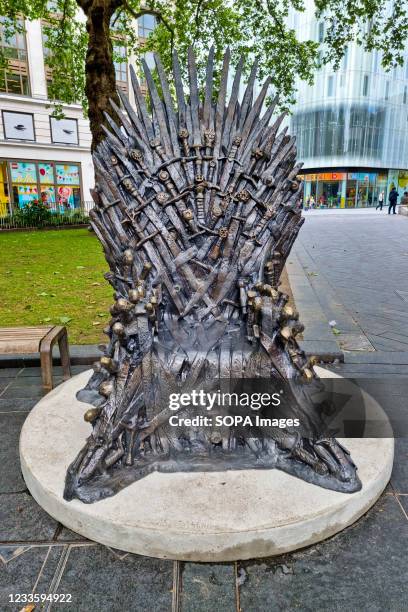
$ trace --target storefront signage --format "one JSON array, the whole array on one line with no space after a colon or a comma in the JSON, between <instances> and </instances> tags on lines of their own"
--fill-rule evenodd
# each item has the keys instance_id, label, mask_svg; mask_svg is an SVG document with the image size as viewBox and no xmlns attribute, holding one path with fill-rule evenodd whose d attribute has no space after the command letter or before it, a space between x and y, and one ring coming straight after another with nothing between
<instances>
[{"instance_id":1,"label":"storefront signage","mask_svg":"<svg viewBox=\"0 0 408 612\"><path fill-rule=\"evenodd\" d=\"M307 174L302 177L304 181L336 181L345 180L347 177L347 173L337 172L331 173L325 173L311 174Z\"/></svg>"},{"instance_id":2,"label":"storefront signage","mask_svg":"<svg viewBox=\"0 0 408 612\"><path fill-rule=\"evenodd\" d=\"M311 182L318 181L332 181L353 180L357 180L361 182L374 182L377 177L377 173L360 173L332 172L326 173L306 174L302 176L303 180Z\"/></svg>"},{"instance_id":3,"label":"storefront signage","mask_svg":"<svg viewBox=\"0 0 408 612\"><path fill-rule=\"evenodd\" d=\"M375 173L348 173L348 177L346 177L350 180L356 180L364 182L373 182L376 180L377 174Z\"/></svg>"}]
</instances>

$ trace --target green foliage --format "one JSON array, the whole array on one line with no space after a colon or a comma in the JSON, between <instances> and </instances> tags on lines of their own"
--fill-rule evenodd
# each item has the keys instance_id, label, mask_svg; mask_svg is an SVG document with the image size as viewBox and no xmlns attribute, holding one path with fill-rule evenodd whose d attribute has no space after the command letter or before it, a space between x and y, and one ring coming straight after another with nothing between
<instances>
[{"instance_id":1,"label":"green foliage","mask_svg":"<svg viewBox=\"0 0 408 612\"><path fill-rule=\"evenodd\" d=\"M14 214L15 222L23 226L34 227L43 227L50 222L52 215L51 211L43 203L34 201L26 204L24 207L17 210Z\"/></svg>"},{"instance_id":2,"label":"green foliage","mask_svg":"<svg viewBox=\"0 0 408 612\"><path fill-rule=\"evenodd\" d=\"M216 74L219 74L223 52L228 44L231 49L233 63L237 63L240 53L245 55L247 69L254 57L258 57L261 77L270 74L282 108L295 100L297 77L312 84L315 72L321 64L328 63L338 66L350 41L355 40L365 50L380 49L382 56L382 65L387 69L402 63L408 29L407 1L385 2L381 0L315 0L316 16L324 20L325 28L324 42L317 42L317 35L311 39L299 40L289 24L288 15L296 10L300 21L303 17L305 6L304 0L168 0L89 0L0 0L0 14L4 14L4 37L10 37L22 27L19 16L24 15L28 20L41 18L48 51L47 62L52 72L52 83L49 88L49 94L55 105L54 112L59 117L62 113L62 102L70 103L77 101L87 107L84 90L85 76L85 55L93 52L89 49L84 12L88 14L94 5L102 6L113 15L110 35L117 46L126 46L128 53L139 57L147 51L159 51L166 70L170 72L172 50L177 49L181 58L181 65L185 66L188 46L192 45L198 57L198 69L201 77L208 49L213 44L215 48ZM142 48L136 33L135 20L143 14L155 15L157 26ZM117 52L113 59L119 61L121 56ZM7 62L7 57L3 54L0 61Z\"/></svg>"},{"instance_id":3,"label":"green foliage","mask_svg":"<svg viewBox=\"0 0 408 612\"><path fill-rule=\"evenodd\" d=\"M63 115L62 102L69 103L81 102L86 112L87 102L84 95L85 79L85 57L88 41L85 23L75 18L79 10L75 0L56 0L52 5L54 11L45 15L42 28L46 57L46 64L52 75L52 79L48 87L48 94L51 100L58 101L54 106L53 115L60 119Z\"/></svg>"},{"instance_id":4,"label":"green foliage","mask_svg":"<svg viewBox=\"0 0 408 612\"><path fill-rule=\"evenodd\" d=\"M83 211L75 210L62 213L53 212L48 207L41 203L32 202L26 205L22 208L15 211L13 215L1 218L0 227L11 228L43 228L89 224L89 218Z\"/></svg>"}]
</instances>

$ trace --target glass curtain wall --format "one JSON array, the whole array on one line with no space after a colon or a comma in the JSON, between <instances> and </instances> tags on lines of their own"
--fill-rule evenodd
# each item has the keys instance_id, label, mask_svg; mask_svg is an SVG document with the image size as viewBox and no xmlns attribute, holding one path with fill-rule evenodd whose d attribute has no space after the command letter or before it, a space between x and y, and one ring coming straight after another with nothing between
<instances>
[{"instance_id":1,"label":"glass curtain wall","mask_svg":"<svg viewBox=\"0 0 408 612\"><path fill-rule=\"evenodd\" d=\"M328 157L338 157L346 155L351 158L381 159L384 140L386 112L384 108L376 107L365 108L357 105L342 105L334 108L324 108L301 112L292 117L292 132L297 138L298 155L300 159Z\"/></svg>"}]
</instances>

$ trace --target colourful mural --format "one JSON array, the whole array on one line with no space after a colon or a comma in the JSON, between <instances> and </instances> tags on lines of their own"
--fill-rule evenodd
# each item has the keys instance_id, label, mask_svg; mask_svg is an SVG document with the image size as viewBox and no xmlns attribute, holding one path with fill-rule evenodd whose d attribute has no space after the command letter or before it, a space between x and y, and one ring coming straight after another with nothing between
<instances>
[{"instance_id":1,"label":"colourful mural","mask_svg":"<svg viewBox=\"0 0 408 612\"><path fill-rule=\"evenodd\" d=\"M27 162L11 162L10 165L11 177L12 183L22 184L25 183L37 183L37 172L35 163Z\"/></svg>"},{"instance_id":2,"label":"colourful mural","mask_svg":"<svg viewBox=\"0 0 408 612\"><path fill-rule=\"evenodd\" d=\"M44 163L42 162L38 164L39 172L39 177L40 183L45 184L53 184L54 182L54 164L52 163Z\"/></svg>"},{"instance_id":3,"label":"colourful mural","mask_svg":"<svg viewBox=\"0 0 408 612\"><path fill-rule=\"evenodd\" d=\"M73 185L77 186L80 184L79 173L79 167L76 165L60 164L56 164L56 175L57 183L61 185Z\"/></svg>"}]
</instances>

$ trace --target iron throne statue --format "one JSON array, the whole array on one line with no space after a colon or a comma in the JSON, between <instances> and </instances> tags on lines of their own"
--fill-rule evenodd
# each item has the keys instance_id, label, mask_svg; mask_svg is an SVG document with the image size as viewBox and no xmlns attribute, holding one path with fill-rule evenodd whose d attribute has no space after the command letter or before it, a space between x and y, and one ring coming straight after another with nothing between
<instances>
[{"instance_id":1,"label":"iron throne statue","mask_svg":"<svg viewBox=\"0 0 408 612\"><path fill-rule=\"evenodd\" d=\"M97 177L90 223L101 242L110 270L105 276L114 289L113 316L105 331L109 341L85 389L78 393L78 398L93 405L83 416L94 428L85 445L67 471L64 498L78 498L87 504L111 495L155 470L162 472L265 468L277 468L315 484L346 493L362 488L349 454L331 435L322 435L310 400L312 387L320 384L311 364L294 339L303 328L287 296L278 289L281 271L303 221L299 204L302 185L297 179L295 139L279 129L283 115L272 124L273 103L261 115L270 81L266 80L256 100L252 99L257 65L253 65L241 103L238 98L243 62L239 63L227 101L229 51L225 53L218 95L213 94L213 50L209 52L204 91L199 93L195 57L190 50L188 62L189 91L186 95L177 54L173 58L175 105L159 57L155 57L158 86L146 64L142 64L150 102L147 106L135 73L131 72L137 111L120 91L122 108L111 102L120 126L107 116L106 138L93 154ZM260 377L290 382L294 412L311 424L313 433L308 438L290 429L269 428L267 435L251 427L243 432L233 427L170 427L169 390L187 392L209 381Z\"/></svg>"}]
</instances>

